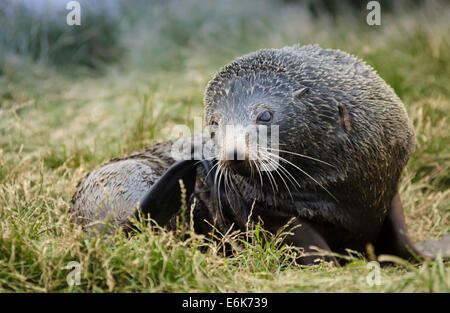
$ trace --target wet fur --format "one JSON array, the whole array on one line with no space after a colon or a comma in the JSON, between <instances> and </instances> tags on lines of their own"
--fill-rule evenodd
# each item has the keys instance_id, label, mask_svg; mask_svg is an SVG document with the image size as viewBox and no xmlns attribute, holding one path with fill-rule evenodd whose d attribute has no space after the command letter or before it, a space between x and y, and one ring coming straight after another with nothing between
<instances>
[{"instance_id":1,"label":"wet fur","mask_svg":"<svg viewBox=\"0 0 450 313\"><path fill-rule=\"evenodd\" d=\"M312 245L339 252L348 247L363 252L368 242L374 243L376 249L408 257L403 251L405 245L413 243L397 234L404 222L400 216L391 213L401 173L414 149L414 133L403 104L390 87L364 62L344 52L333 50L323 50L316 46L295 47L261 50L237 59L218 72L208 86L205 95L205 118L208 123L215 119L224 124L250 124L262 106L267 105L274 113L280 128L281 149L297 152L323 161L333 166L283 152L279 155L307 171L307 175L286 164L286 168L301 186L290 186L289 190L278 180L279 191L275 192L264 175L262 186L258 176L244 176L232 172L228 174L229 190L216 190L222 206L222 217L211 196L218 184L208 182L205 169L199 166L194 177L184 177L195 181L195 188L189 199L197 204L194 210L197 232L206 233L210 230L205 219L225 229L231 225L243 229L253 206L252 219L262 218L267 228L274 232L294 216L301 230L287 241L307 249ZM89 174L79 185L73 199L72 211L77 220L87 229L93 225L99 229L107 219L113 225L124 226L151 188L175 162L169 155L171 143L167 142L112 161ZM174 197L174 191L158 189L162 197ZM169 203L164 209L179 215L179 208ZM151 206L143 209L146 214L159 209ZM403 248L389 248L390 239ZM184 166L192 166L192 162L186 162ZM297 93L307 87L307 92Z\"/></svg>"}]
</instances>

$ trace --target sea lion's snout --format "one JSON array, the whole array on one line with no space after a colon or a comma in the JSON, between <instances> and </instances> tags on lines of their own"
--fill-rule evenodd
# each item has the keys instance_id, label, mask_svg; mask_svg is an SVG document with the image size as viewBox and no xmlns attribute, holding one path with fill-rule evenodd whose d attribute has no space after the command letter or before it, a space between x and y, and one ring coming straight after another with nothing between
<instances>
[{"instance_id":1,"label":"sea lion's snout","mask_svg":"<svg viewBox=\"0 0 450 313\"><path fill-rule=\"evenodd\" d=\"M243 145L237 143L229 142L225 142L225 147L223 147L221 155L221 159L227 162L233 163L236 164L243 163L249 160L249 157L248 148L245 144Z\"/></svg>"},{"instance_id":2,"label":"sea lion's snout","mask_svg":"<svg viewBox=\"0 0 450 313\"><path fill-rule=\"evenodd\" d=\"M237 149L235 149L234 154L234 158L232 159L226 159L225 162L229 167L238 172L244 175L248 174L250 169L248 159L240 159L237 157L239 153L238 153Z\"/></svg>"},{"instance_id":3,"label":"sea lion's snout","mask_svg":"<svg viewBox=\"0 0 450 313\"><path fill-rule=\"evenodd\" d=\"M244 160L227 160L226 162L230 168L231 168L239 173L243 175L246 175L250 173L250 168L248 162Z\"/></svg>"},{"instance_id":4,"label":"sea lion's snout","mask_svg":"<svg viewBox=\"0 0 450 313\"><path fill-rule=\"evenodd\" d=\"M225 159L226 161L234 164L238 164L248 161L247 153L236 147L235 148L230 150L230 151L225 152Z\"/></svg>"},{"instance_id":5,"label":"sea lion's snout","mask_svg":"<svg viewBox=\"0 0 450 313\"><path fill-rule=\"evenodd\" d=\"M219 158L222 163L226 166L242 174L242 175L246 175L250 173L249 152L249 147L247 143L246 138L245 132L240 128L242 127L232 125L231 127L226 127L226 130L223 136L221 151L219 154Z\"/></svg>"},{"instance_id":6,"label":"sea lion's snout","mask_svg":"<svg viewBox=\"0 0 450 313\"><path fill-rule=\"evenodd\" d=\"M277 153L278 148L277 141L272 138L268 130L267 125L247 125L231 124L218 127L214 133L214 140L216 147L215 159L219 161L220 165L224 168L238 173L243 176L247 176L257 172L271 171L277 169L277 162L278 158Z\"/></svg>"}]
</instances>

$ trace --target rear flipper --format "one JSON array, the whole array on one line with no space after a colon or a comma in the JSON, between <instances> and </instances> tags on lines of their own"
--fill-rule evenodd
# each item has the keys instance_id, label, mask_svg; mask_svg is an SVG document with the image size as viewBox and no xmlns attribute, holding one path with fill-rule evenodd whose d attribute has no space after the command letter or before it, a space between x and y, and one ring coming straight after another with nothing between
<instances>
[{"instance_id":1,"label":"rear flipper","mask_svg":"<svg viewBox=\"0 0 450 313\"><path fill-rule=\"evenodd\" d=\"M176 163L171 166L148 191L143 197L140 202L140 208L136 210L134 216L138 221L141 216L150 217L161 226L166 226L171 218L180 210L182 204L181 201L181 195L180 180L182 180L186 191L186 200L190 200L189 199L194 190L196 177L196 167L201 162L194 160L184 160ZM131 221L125 226L126 232L134 228Z\"/></svg>"},{"instance_id":2,"label":"rear flipper","mask_svg":"<svg viewBox=\"0 0 450 313\"><path fill-rule=\"evenodd\" d=\"M408 260L413 261L417 261L429 258L421 251L420 251L410 239L407 234L407 229L403 212L401 201L398 193L397 192L391 203L391 207L385 220L381 230L380 235L374 246L376 255L385 254L393 255Z\"/></svg>"}]
</instances>

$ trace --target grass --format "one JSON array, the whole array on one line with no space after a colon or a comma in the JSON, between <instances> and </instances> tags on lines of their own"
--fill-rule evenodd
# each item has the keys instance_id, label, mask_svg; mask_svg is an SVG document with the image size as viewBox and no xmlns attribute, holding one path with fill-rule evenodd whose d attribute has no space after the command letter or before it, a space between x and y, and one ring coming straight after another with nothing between
<instances>
[{"instance_id":1,"label":"grass","mask_svg":"<svg viewBox=\"0 0 450 313\"><path fill-rule=\"evenodd\" d=\"M197 11L198 2L192 1L184 6L160 4L160 11L151 11L155 18L141 18L134 16L122 29L120 40L127 48L119 63L103 66L100 74L92 70L92 66L67 68L44 62L34 62L28 57L17 52L2 60L0 75L0 292L181 292L450 292L450 263L440 260L412 266L401 262L381 269L381 285L369 286L366 279L371 270L366 259L351 253L349 265L339 267L329 263L303 269L291 261L299 251L277 244L281 235L265 241L266 232L258 228L247 234L248 244L238 245L245 236L227 236L226 240L236 248L235 257L229 258L220 257L220 247L193 234L183 241L180 233L163 232L148 227L137 237L129 239L119 232L108 238L98 235L88 236L68 220L70 200L78 181L87 173L109 159L170 138L171 127L182 122L192 126L192 117L202 115L202 98L205 85L219 67L239 55L264 47L279 47L296 43L319 43L322 47L343 49L365 59L396 91L405 103L417 135L416 149L403 175L400 190L410 234L415 241L439 238L450 231L450 166L449 135L450 83L450 9L443 4L433 3L422 9L382 15L382 26L368 27L358 15L333 18L325 16L314 18L299 6L282 7L273 2L248 2L237 10L222 4L205 5ZM65 279L70 271L66 267L71 260L81 263L81 285L69 287Z\"/></svg>"},{"instance_id":2,"label":"grass","mask_svg":"<svg viewBox=\"0 0 450 313\"><path fill-rule=\"evenodd\" d=\"M109 14L105 14L105 2L97 2L96 6L83 0L83 23L77 27L72 27L66 24L65 14L69 11L65 11L65 2L61 2L51 10L31 10L30 2L5 0L0 6L0 27L2 31L0 35L0 60L6 59L12 54L18 54L40 63L70 66L82 65L91 68L100 68L104 65L118 60L123 51L118 41L120 37L120 23ZM102 10L93 10L97 7ZM36 3L44 3L44 0Z\"/></svg>"}]
</instances>

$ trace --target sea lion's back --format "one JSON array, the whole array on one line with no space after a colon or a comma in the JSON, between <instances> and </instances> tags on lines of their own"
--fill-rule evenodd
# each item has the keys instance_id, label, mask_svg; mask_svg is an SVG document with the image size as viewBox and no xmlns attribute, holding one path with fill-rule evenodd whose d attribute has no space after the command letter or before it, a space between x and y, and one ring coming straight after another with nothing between
<instances>
[{"instance_id":1,"label":"sea lion's back","mask_svg":"<svg viewBox=\"0 0 450 313\"><path fill-rule=\"evenodd\" d=\"M174 161L170 156L169 151L171 145L170 142L165 142L113 160L89 173L79 184L72 200L71 214L76 221L82 225L85 230L94 228L102 231L106 223L114 226L121 226L125 224L136 209L139 202L145 193L163 174Z\"/></svg>"}]
</instances>

